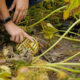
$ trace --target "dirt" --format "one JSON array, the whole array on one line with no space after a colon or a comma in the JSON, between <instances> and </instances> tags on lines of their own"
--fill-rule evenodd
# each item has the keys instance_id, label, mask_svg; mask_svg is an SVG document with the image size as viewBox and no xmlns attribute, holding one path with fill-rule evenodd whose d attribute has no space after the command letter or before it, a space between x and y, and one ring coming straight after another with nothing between
<instances>
[{"instance_id":1,"label":"dirt","mask_svg":"<svg viewBox=\"0 0 80 80\"><path fill-rule=\"evenodd\" d=\"M75 54L80 51L80 42L76 42L70 41L63 39L56 47L43 56L43 58L49 62L53 63L62 61L67 58ZM50 76L50 80L57 80L56 75L56 73L52 72L50 72L49 75ZM80 62L80 55L76 57L69 62ZM76 77L80 78L80 75L78 74L77 73ZM69 72L69 73L72 77L74 74Z\"/></svg>"},{"instance_id":2,"label":"dirt","mask_svg":"<svg viewBox=\"0 0 80 80\"><path fill-rule=\"evenodd\" d=\"M62 40L55 48L50 51L45 55L44 56L45 59L50 62L59 62L67 58L68 57L73 55L74 54L75 54L80 51L80 42L75 42L66 40ZM80 57L79 55L78 57ZM77 61L77 58L76 59Z\"/></svg>"},{"instance_id":3,"label":"dirt","mask_svg":"<svg viewBox=\"0 0 80 80\"><path fill-rule=\"evenodd\" d=\"M49 62L52 63L63 61L65 59L75 54L80 51L80 42L75 42L63 39L58 45L57 43L57 46L51 50L42 57L42 59L44 59ZM49 44L48 46L49 42L47 41L45 41L42 37L39 44L40 44L40 48L39 52L40 50L39 54L40 54L46 50L48 48L49 48ZM53 72L49 72L49 76L50 80L57 80L56 75L57 74ZM76 57L69 62L80 62L80 55ZM57 40L59 39L55 38L54 42L55 44L56 40ZM72 73L68 73L72 76L74 74ZM77 78L78 76L80 79L80 75L77 74ZM11 52L14 52L11 50L10 48ZM47 47L45 47L46 45ZM42 42L42 40L43 40L43 41Z\"/></svg>"}]
</instances>

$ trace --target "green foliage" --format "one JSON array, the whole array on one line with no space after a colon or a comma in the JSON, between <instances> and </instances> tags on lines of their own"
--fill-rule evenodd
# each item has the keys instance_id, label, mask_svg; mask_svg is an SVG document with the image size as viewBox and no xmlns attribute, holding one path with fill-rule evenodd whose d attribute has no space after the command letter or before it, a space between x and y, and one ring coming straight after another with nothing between
<instances>
[{"instance_id":1,"label":"green foliage","mask_svg":"<svg viewBox=\"0 0 80 80\"><path fill-rule=\"evenodd\" d=\"M80 19L78 20L71 26L70 27L62 36L60 36L59 40L55 43L48 49L40 55L34 58L30 64L26 64L28 63L23 61L24 60L13 61L12 65L10 66L14 67L16 73L14 74L18 75L16 77L17 80L21 79L22 80L27 80L25 79L32 80L48 80L47 72L46 71L52 71L56 72L57 74L58 80L66 79L67 76L67 79L71 76L68 76L69 75L65 72L63 71L69 71L75 73L80 73L80 70L78 69L67 68L67 66L80 66L80 63L66 63L70 60L80 54L80 52L72 56L65 60L58 63L52 63L44 62L42 59L39 63L40 58L39 60L40 56L41 57L57 45L70 31L74 26L80 22ZM52 39L54 35L54 33L58 32L58 31L55 27L50 24L51 23L53 23L55 21L56 24L57 22L57 26L61 26L60 20L59 16L61 11L59 10L66 8L66 6L64 6L56 10L55 9L63 5L63 0L55 0L54 2L51 0L45 0L44 3L42 2L35 6L32 6L29 11L28 15L27 15L25 20L24 20L20 23L18 24L22 27L23 26L29 26L27 25L34 23L39 20L41 19L42 20L37 23L32 26L34 26L44 20L46 19L46 21L46 22L50 23L48 24L47 24L43 22L42 24L43 34L46 39ZM75 1L75 0L74 1L70 0L66 0L66 2L69 2L70 1L69 9L68 7L67 9L64 13L64 19L67 19L68 17L73 15L73 11L76 13L74 14L75 16L78 12L77 13L73 10L76 8L76 5L79 7L80 2L79 0ZM9 70L10 69L5 67L6 71L4 72L5 71L0 71L1 72L2 72L0 76L0 80L5 80L4 77L11 77L11 71ZM58 17L53 17L54 15L52 17L54 18L49 17L51 18L47 19L46 18L47 18L53 14L54 13L56 12L59 12L59 14L55 13L57 14L54 14ZM44 16L46 16L49 12L50 14L46 17L44 18ZM28 28L28 27L26 29L24 28L21 29L25 29L26 32ZM19 48L22 49L23 45ZM79 80L79 78L74 79L77 80ZM30 45L29 45L30 48L32 46ZM76 4L75 6L74 3L76 3ZM26 45L26 44L25 42L24 45ZM23 66L20 68L18 67ZM20 46L19 44L18 48ZM45 73L44 70L46 70ZM61 15L60 17L62 18ZM28 44L28 40L27 42ZM27 43L27 47L28 45ZM71 50L70 52L72 52ZM18 72L17 70L18 68ZM54 10L56 11L53 11ZM53 13L50 13L51 12ZM66 14L68 15L65 15ZM32 28L31 29L32 31ZM35 78L36 77L38 78Z\"/></svg>"}]
</instances>

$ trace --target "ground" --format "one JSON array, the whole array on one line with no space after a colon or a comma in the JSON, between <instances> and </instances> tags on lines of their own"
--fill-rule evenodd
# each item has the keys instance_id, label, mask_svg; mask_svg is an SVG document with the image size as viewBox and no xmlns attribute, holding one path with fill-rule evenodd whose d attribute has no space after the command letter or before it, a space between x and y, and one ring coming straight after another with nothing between
<instances>
[{"instance_id":1,"label":"ground","mask_svg":"<svg viewBox=\"0 0 80 80\"><path fill-rule=\"evenodd\" d=\"M45 55L44 56L45 59L50 62L54 62L53 63L62 61L67 58L75 54L79 51L80 51L80 46L79 42L74 42L66 40L62 40L57 46L57 47L54 48L56 49L53 49ZM69 62L80 62L80 55L76 57ZM56 75L53 71L50 75L51 76L50 79L53 80L57 80L55 76ZM75 78L78 77L76 78L80 78L80 75L76 75ZM72 76L75 74L72 73L68 73ZM53 77L53 75L54 75L54 76ZM73 79L72 78L72 80L73 80Z\"/></svg>"},{"instance_id":2,"label":"ground","mask_svg":"<svg viewBox=\"0 0 80 80\"><path fill-rule=\"evenodd\" d=\"M64 39L61 42L55 46L55 48L54 48L45 54L41 59L45 60L51 63L59 62L64 60L80 51L80 41L76 42L78 41L72 41ZM29 11L28 15L27 15L25 20L24 20L18 24L19 26L23 26L22 29L23 27L23 30L25 25L28 29L29 28L28 26L32 24L41 19L52 11L58 8L59 7L63 6L63 0L56 0L53 2L44 2L44 3L42 2L35 6L35 5L30 8ZM15 59L16 60L20 58L21 59L23 59L29 62L30 62L30 61L32 57L32 55L31 54L27 54L25 57L24 55L22 56L18 54L17 57L15 53L17 53L15 48L16 44L10 41L9 38L10 37L7 33L3 33L5 32L4 29L0 29L1 30L0 33L0 58L3 60L1 57L2 57L2 51L4 47L9 49L9 53L8 55L10 59L11 57ZM38 40L39 46L39 50L37 54L36 55L36 56L39 55L46 50L54 43L60 38L55 37L54 36L52 40L48 40L44 38L42 31L42 27L41 24L39 24L34 27L29 29L28 33L32 36L35 36L36 40ZM72 18L71 18L65 21L63 20L62 16L62 12L58 12L60 13L57 13L53 15L49 18L44 21L46 23L52 23L50 24L54 25L54 27L61 30L61 29L66 30L67 30L67 28L76 20ZM49 76L50 80L57 80L56 75L57 74L53 72L49 72ZM71 74L71 79L69 80L75 80L72 78L80 78L80 75L75 73L71 73L69 72L68 72L70 76ZM78 56L71 60L70 62L80 62L80 55L78 55ZM79 24L78 26L78 30L77 27L72 30L72 31L77 33L79 29ZM80 38L70 34L66 36L74 38L76 38L80 39ZM9 62L10 64L8 64L5 63L7 65L11 67L11 64L10 61L11 60L7 60L7 62ZM3 63L4 65L4 60L3 62L0 62L1 63ZM7 46L10 45L10 47ZM25 31L27 32L26 29ZM53 5L54 3L54 7ZM76 68L78 68L77 66Z\"/></svg>"}]
</instances>

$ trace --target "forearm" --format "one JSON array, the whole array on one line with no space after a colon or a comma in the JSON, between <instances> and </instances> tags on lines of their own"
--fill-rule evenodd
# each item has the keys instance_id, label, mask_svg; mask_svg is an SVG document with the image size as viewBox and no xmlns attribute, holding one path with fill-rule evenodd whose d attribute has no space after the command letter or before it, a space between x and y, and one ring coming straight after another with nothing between
<instances>
[{"instance_id":1,"label":"forearm","mask_svg":"<svg viewBox=\"0 0 80 80\"><path fill-rule=\"evenodd\" d=\"M9 13L8 9L7 8L5 0L0 0L0 14L1 12L0 16L1 14L2 19L4 19L10 16Z\"/></svg>"}]
</instances>

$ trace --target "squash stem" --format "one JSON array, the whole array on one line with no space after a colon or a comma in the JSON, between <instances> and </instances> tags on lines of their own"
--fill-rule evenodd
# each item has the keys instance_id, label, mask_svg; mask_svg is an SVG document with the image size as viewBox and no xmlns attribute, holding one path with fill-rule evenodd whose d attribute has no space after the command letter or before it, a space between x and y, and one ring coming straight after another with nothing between
<instances>
[{"instance_id":1,"label":"squash stem","mask_svg":"<svg viewBox=\"0 0 80 80\"><path fill-rule=\"evenodd\" d=\"M64 63L69 61L75 57L79 55L80 55L80 52L79 52L74 55L68 58L63 61L60 62L63 63Z\"/></svg>"},{"instance_id":2,"label":"squash stem","mask_svg":"<svg viewBox=\"0 0 80 80\"><path fill-rule=\"evenodd\" d=\"M46 19L55 13L58 12L63 9L67 8L67 4L66 6L61 7L53 11L49 14L37 22L27 27L32 28Z\"/></svg>"},{"instance_id":3,"label":"squash stem","mask_svg":"<svg viewBox=\"0 0 80 80\"><path fill-rule=\"evenodd\" d=\"M75 39L68 37L64 37L64 39L77 42L80 42L80 40L79 39ZM56 37L61 37L61 35L55 34Z\"/></svg>"},{"instance_id":4,"label":"squash stem","mask_svg":"<svg viewBox=\"0 0 80 80\"><path fill-rule=\"evenodd\" d=\"M56 41L58 42L56 42L49 48L36 58L33 62L33 63L37 61L38 59L44 55L53 48L63 39L74 26L80 22L80 19L79 19L74 23L73 23L65 33Z\"/></svg>"}]
</instances>

